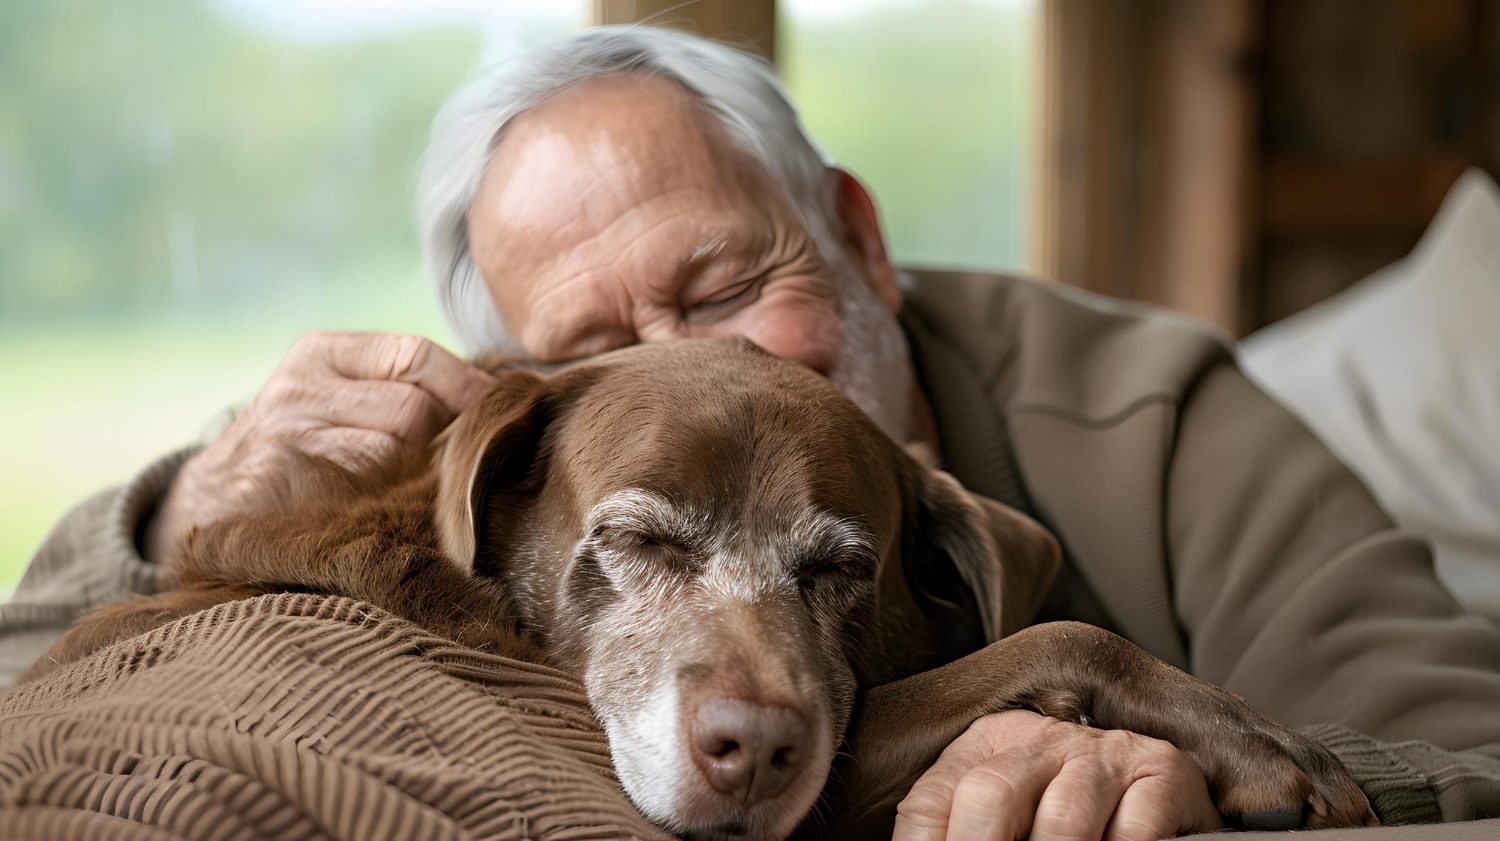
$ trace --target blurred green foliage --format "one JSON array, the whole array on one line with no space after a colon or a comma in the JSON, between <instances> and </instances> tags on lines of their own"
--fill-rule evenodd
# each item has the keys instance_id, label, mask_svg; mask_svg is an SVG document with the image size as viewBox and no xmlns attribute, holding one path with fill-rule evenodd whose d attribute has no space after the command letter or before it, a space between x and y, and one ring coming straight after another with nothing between
<instances>
[{"instance_id":1,"label":"blurred green foliage","mask_svg":"<svg viewBox=\"0 0 1500 841\"><path fill-rule=\"evenodd\" d=\"M976 268L1015 267L1022 259L1025 161L1031 115L1034 33L1032 3L958 0L873 4L869 12L846 18L799 17L798 7L816 8L819 0L781 3L791 14L783 15L777 42L781 72L811 134L839 161L873 188L895 256L904 262Z\"/></svg>"},{"instance_id":2,"label":"blurred green foliage","mask_svg":"<svg viewBox=\"0 0 1500 841\"><path fill-rule=\"evenodd\" d=\"M194 440L219 409L251 396L297 335L320 328L403 330L448 338L421 274L411 208L414 178L432 114L479 60L483 34L451 26L342 41L288 39L253 29L196 0L114 3L103 0L23 0L0 4L0 258L0 437L0 476L7 477L0 513L0 595L13 584L48 528L71 505L99 488L124 480L154 457Z\"/></svg>"},{"instance_id":3,"label":"blurred green foliage","mask_svg":"<svg viewBox=\"0 0 1500 841\"><path fill-rule=\"evenodd\" d=\"M257 304L321 280L353 263L409 261L414 249L409 186L434 108L473 67L482 46L477 33L434 30L349 42L280 42L238 25L197 2L114 3L103 0L0 3L0 76L7 80L0 102L0 164L6 195L0 232L0 312L35 319L96 314L115 318L204 305L220 312L228 302Z\"/></svg>"},{"instance_id":4,"label":"blurred green foliage","mask_svg":"<svg viewBox=\"0 0 1500 841\"><path fill-rule=\"evenodd\" d=\"M151 459L194 439L220 408L252 395L296 336L311 329L395 329L449 340L421 271L412 211L414 178L432 114L486 52L484 33L454 22L349 38L293 38L248 25L199 0L17 0L0 4L0 431L4 503L0 505L0 596L9 589L51 524L88 493L125 479ZM785 2L779 44L788 83L815 137L874 187L898 258L978 265L1011 265L1018 254L1029 27L1015 3L946 2L877 6L871 13L831 17L798 13L805 2Z\"/></svg>"}]
</instances>

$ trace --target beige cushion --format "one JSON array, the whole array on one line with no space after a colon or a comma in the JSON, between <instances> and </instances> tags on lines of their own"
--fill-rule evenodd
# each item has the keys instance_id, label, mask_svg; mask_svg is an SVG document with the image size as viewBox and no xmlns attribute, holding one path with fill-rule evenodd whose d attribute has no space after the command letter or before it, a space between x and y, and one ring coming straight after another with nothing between
<instances>
[{"instance_id":1,"label":"beige cushion","mask_svg":"<svg viewBox=\"0 0 1500 841\"><path fill-rule=\"evenodd\" d=\"M1433 543L1440 577L1469 608L1500 618L1500 187L1483 171L1471 168L1453 187L1434 221L1410 255L1324 303L1256 333L1241 344L1241 361L1249 376L1303 419L1335 454L1359 474L1399 525L1427 536Z\"/></svg>"}]
</instances>

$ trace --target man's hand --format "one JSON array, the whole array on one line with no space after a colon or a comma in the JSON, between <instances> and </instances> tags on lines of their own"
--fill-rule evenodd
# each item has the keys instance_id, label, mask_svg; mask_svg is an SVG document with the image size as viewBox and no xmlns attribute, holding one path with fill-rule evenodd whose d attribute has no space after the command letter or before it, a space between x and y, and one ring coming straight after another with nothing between
<instances>
[{"instance_id":1,"label":"man's hand","mask_svg":"<svg viewBox=\"0 0 1500 841\"><path fill-rule=\"evenodd\" d=\"M1221 828L1221 820L1210 799L1203 774L1192 759L1165 742L1123 731L1105 731L1017 710L982 717L947 748L935 764L919 780L899 807L894 841L1012 841L1029 836L1032 841L1147 841Z\"/></svg>"},{"instance_id":2,"label":"man's hand","mask_svg":"<svg viewBox=\"0 0 1500 841\"><path fill-rule=\"evenodd\" d=\"M371 333L311 333L299 339L253 401L221 436L183 466L147 529L144 549L149 560L160 562L174 542L191 528L234 513L260 510L274 503L288 488L297 453L324 458L351 471L387 461L405 448L426 446L435 434L495 382L492 377L418 336Z\"/></svg>"}]
</instances>

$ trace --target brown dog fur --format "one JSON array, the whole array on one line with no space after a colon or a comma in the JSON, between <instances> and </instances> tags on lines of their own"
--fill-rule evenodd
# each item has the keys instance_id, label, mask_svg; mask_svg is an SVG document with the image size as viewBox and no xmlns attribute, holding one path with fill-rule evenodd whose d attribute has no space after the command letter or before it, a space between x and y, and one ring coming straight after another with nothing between
<instances>
[{"instance_id":1,"label":"brown dog fur","mask_svg":"<svg viewBox=\"0 0 1500 841\"><path fill-rule=\"evenodd\" d=\"M828 383L739 339L627 348L548 377L491 362L501 382L436 441L432 454L353 476L312 462L278 509L232 518L191 532L168 563L168 591L111 605L81 620L34 668L35 675L211 604L273 592L315 592L361 598L466 645L579 673L607 730L626 789L649 817L683 834L783 837L808 813L843 742L848 748L824 797L824 820L848 832L889 835L894 805L948 743L983 714L1018 707L1166 739L1198 760L1221 812L1251 824L1348 825L1372 820L1365 799L1330 754L1227 694L1161 663L1118 637L1088 626L1061 622L1025 629L1059 565L1058 546L1039 525L1008 508L964 492L952 478L923 466L887 439ZM703 786L662 793L632 755L639 711L655 703L665 681L681 709L719 696L793 708L814 723L815 758L777 803L728 805Z\"/></svg>"}]
</instances>

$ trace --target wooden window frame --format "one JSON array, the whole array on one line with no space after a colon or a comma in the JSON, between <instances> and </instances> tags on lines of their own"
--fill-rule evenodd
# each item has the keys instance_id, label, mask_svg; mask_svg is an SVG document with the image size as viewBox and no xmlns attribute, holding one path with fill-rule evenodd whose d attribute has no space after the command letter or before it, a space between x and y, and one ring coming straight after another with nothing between
<instances>
[{"instance_id":1,"label":"wooden window frame","mask_svg":"<svg viewBox=\"0 0 1500 841\"><path fill-rule=\"evenodd\" d=\"M618 24L647 23L685 28L696 33L748 47L774 63L775 59L775 0L594 0L591 19L594 24Z\"/></svg>"},{"instance_id":2,"label":"wooden window frame","mask_svg":"<svg viewBox=\"0 0 1500 841\"><path fill-rule=\"evenodd\" d=\"M1259 35L1256 0L1139 0L1129 3L1084 0L1041 0L1041 73L1029 261L1041 275L1113 296L1147 301L1189 312L1238 335L1247 328L1244 279L1250 268L1256 214L1254 132L1258 93L1250 70Z\"/></svg>"}]
</instances>

